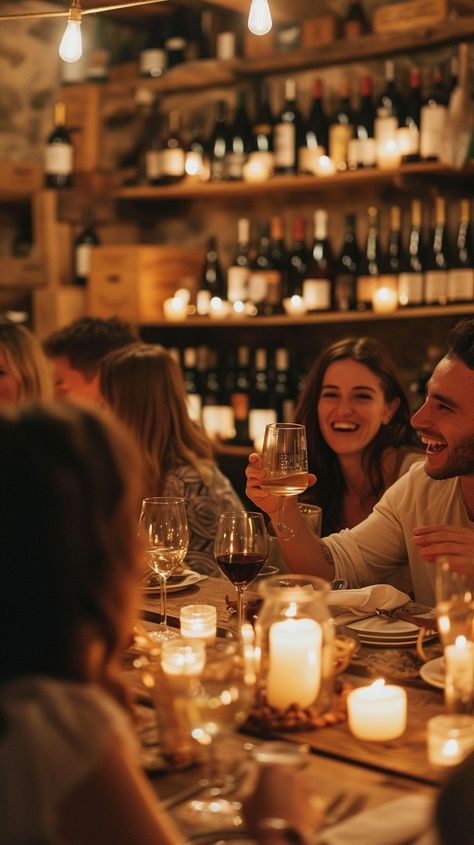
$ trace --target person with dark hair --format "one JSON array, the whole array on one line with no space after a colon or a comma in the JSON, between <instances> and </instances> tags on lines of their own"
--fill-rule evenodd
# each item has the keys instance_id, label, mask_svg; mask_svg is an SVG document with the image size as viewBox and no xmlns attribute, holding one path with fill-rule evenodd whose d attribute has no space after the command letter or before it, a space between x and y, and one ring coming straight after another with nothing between
<instances>
[{"instance_id":1,"label":"person with dark hair","mask_svg":"<svg viewBox=\"0 0 474 845\"><path fill-rule=\"evenodd\" d=\"M428 384L425 403L413 416L411 421L426 447L425 460L417 463L387 490L366 519L351 529L345 529L321 540L310 531L302 518L295 498L288 498L285 508L286 530L275 529L288 565L297 571L316 574L328 580L344 578L352 588L385 581L409 563L416 601L434 605L435 562L438 556L447 556L452 567L474 572L474 319L459 322L448 338L448 351L436 367ZM247 495L272 518L278 511L278 497L269 494L260 487L264 474L259 456L252 454L247 469ZM315 475L310 475L310 484L316 481Z\"/></svg>"},{"instance_id":2,"label":"person with dark hair","mask_svg":"<svg viewBox=\"0 0 474 845\"><path fill-rule=\"evenodd\" d=\"M296 409L295 422L306 425L309 470L317 476L319 483L304 496L304 501L322 507L322 536L356 525L369 515L382 493L416 461L422 458L417 436L409 422L410 413L407 399L395 371L395 367L385 346L376 339L368 337L355 338L351 337L333 343L322 351L308 374Z\"/></svg>"},{"instance_id":3,"label":"person with dark hair","mask_svg":"<svg viewBox=\"0 0 474 845\"><path fill-rule=\"evenodd\" d=\"M57 398L80 398L96 403L100 401L99 384L99 369L101 361L109 352L140 341L138 334L126 323L116 318L104 319L89 317L83 317L50 335L44 342L44 350L52 365L54 387Z\"/></svg>"}]
</instances>

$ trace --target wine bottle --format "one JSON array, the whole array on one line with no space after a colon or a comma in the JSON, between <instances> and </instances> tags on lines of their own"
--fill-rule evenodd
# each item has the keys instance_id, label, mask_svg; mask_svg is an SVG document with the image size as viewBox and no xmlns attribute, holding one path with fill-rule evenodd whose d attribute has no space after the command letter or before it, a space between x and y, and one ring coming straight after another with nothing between
<instances>
[{"instance_id":1,"label":"wine bottle","mask_svg":"<svg viewBox=\"0 0 474 845\"><path fill-rule=\"evenodd\" d=\"M325 210L319 209L314 212L314 238L312 250L309 260L305 279L303 283L303 297L308 311L325 311L334 309L334 296L335 262L328 237L328 215Z\"/></svg>"},{"instance_id":2,"label":"wine bottle","mask_svg":"<svg viewBox=\"0 0 474 845\"><path fill-rule=\"evenodd\" d=\"M160 184L161 176L161 155L160 132L162 119L160 113L158 100L155 99L152 103L146 125L145 154L145 172L146 180L149 184L154 185Z\"/></svg>"},{"instance_id":3,"label":"wine bottle","mask_svg":"<svg viewBox=\"0 0 474 845\"><path fill-rule=\"evenodd\" d=\"M254 364L250 396L250 406L252 410L257 409L269 409L271 405L267 350L264 348L256 348L254 358Z\"/></svg>"},{"instance_id":4,"label":"wine bottle","mask_svg":"<svg viewBox=\"0 0 474 845\"><path fill-rule=\"evenodd\" d=\"M403 103L395 79L395 67L392 59L385 61L385 86L376 103L375 109L376 113L374 128L375 137L377 145L384 143L395 138L396 131L403 118Z\"/></svg>"},{"instance_id":5,"label":"wine bottle","mask_svg":"<svg viewBox=\"0 0 474 845\"><path fill-rule=\"evenodd\" d=\"M228 298L230 302L234 303L238 301L245 303L249 297L249 284L250 268L249 253L250 249L249 240L249 232L250 224L248 218L242 218L238 220L238 244L236 254L227 272L227 278Z\"/></svg>"},{"instance_id":6,"label":"wine bottle","mask_svg":"<svg viewBox=\"0 0 474 845\"><path fill-rule=\"evenodd\" d=\"M347 169L349 140L350 141L354 134L354 124L355 118L351 108L350 97L350 80L346 77L342 77L340 85L340 100L339 105L331 119L329 130L329 155L336 165L337 169L342 171Z\"/></svg>"},{"instance_id":7,"label":"wine bottle","mask_svg":"<svg viewBox=\"0 0 474 845\"><path fill-rule=\"evenodd\" d=\"M374 137L374 131L375 109L373 101L373 88L372 77L366 73L361 79L360 101L359 109L355 116L356 162L357 167L371 167L375 166L376 160L376 149Z\"/></svg>"},{"instance_id":8,"label":"wine bottle","mask_svg":"<svg viewBox=\"0 0 474 845\"><path fill-rule=\"evenodd\" d=\"M251 300L257 307L258 313L265 316L270 316L277 313L281 313L281 274L272 257L271 250L270 229L267 223L261 225L261 232L257 252L250 266L249 295Z\"/></svg>"},{"instance_id":9,"label":"wine bottle","mask_svg":"<svg viewBox=\"0 0 474 845\"><path fill-rule=\"evenodd\" d=\"M358 274L356 287L357 295L357 310L367 310L372 308L372 300L380 271L381 261L381 255L379 239L378 209L372 205L368 210L368 224L367 237L365 251L362 255Z\"/></svg>"},{"instance_id":10,"label":"wine bottle","mask_svg":"<svg viewBox=\"0 0 474 845\"><path fill-rule=\"evenodd\" d=\"M248 425L249 409L250 381L250 351L248 346L239 346L237 352L237 365L234 382L233 389L230 395L230 403L233 411L236 434L235 439L237 444L247 445L249 441Z\"/></svg>"},{"instance_id":11,"label":"wine bottle","mask_svg":"<svg viewBox=\"0 0 474 845\"><path fill-rule=\"evenodd\" d=\"M401 127L405 128L403 135L402 161L406 162L419 161L420 130L420 122L422 101L420 88L421 82L420 70L413 66L410 70L408 95L406 101L404 116L400 123Z\"/></svg>"},{"instance_id":12,"label":"wine bottle","mask_svg":"<svg viewBox=\"0 0 474 845\"><path fill-rule=\"evenodd\" d=\"M186 149L185 160L185 171L188 176L198 177L202 181L206 181L209 177L209 164L205 141L201 124L199 118L193 119L193 126L191 138Z\"/></svg>"},{"instance_id":13,"label":"wine bottle","mask_svg":"<svg viewBox=\"0 0 474 845\"><path fill-rule=\"evenodd\" d=\"M383 287L388 288L398 293L398 287L399 275L401 270L402 254L401 229L401 211L399 206L391 206L390 211L390 225L386 250L382 256L379 281L379 287Z\"/></svg>"},{"instance_id":14,"label":"wine bottle","mask_svg":"<svg viewBox=\"0 0 474 845\"><path fill-rule=\"evenodd\" d=\"M264 82L261 82L258 89L256 112L256 119L251 131L251 148L252 152L256 152L273 154L273 132L274 120L271 109L269 99L268 85Z\"/></svg>"},{"instance_id":15,"label":"wine bottle","mask_svg":"<svg viewBox=\"0 0 474 845\"><path fill-rule=\"evenodd\" d=\"M474 299L474 251L470 217L470 201L463 198L460 202L460 216L457 237L450 268L448 272L448 302L467 302L472 303Z\"/></svg>"},{"instance_id":16,"label":"wine bottle","mask_svg":"<svg viewBox=\"0 0 474 845\"><path fill-rule=\"evenodd\" d=\"M222 401L219 374L217 352L213 349L206 347L206 369L204 375L202 399L202 407L215 406L222 405Z\"/></svg>"},{"instance_id":17,"label":"wine bottle","mask_svg":"<svg viewBox=\"0 0 474 845\"><path fill-rule=\"evenodd\" d=\"M229 133L229 141L225 161L225 174L227 179L232 180L238 180L242 179L243 167L250 151L251 141L251 136L250 125L247 113L246 100L246 91L239 91L238 103L233 123Z\"/></svg>"},{"instance_id":18,"label":"wine bottle","mask_svg":"<svg viewBox=\"0 0 474 845\"><path fill-rule=\"evenodd\" d=\"M54 109L54 128L47 139L45 151L45 186L53 188L63 188L70 187L73 183L73 148L70 135L66 127L66 108L64 102L56 102Z\"/></svg>"},{"instance_id":19,"label":"wine bottle","mask_svg":"<svg viewBox=\"0 0 474 845\"><path fill-rule=\"evenodd\" d=\"M225 165L227 150L228 152L229 135L227 123L227 105L225 101L220 100L217 104L215 121L214 126L209 143L210 167L210 177L212 181L221 181L225 179Z\"/></svg>"},{"instance_id":20,"label":"wine bottle","mask_svg":"<svg viewBox=\"0 0 474 845\"><path fill-rule=\"evenodd\" d=\"M328 153L328 121L322 101L323 93L323 83L321 78L317 77L313 80L312 95L312 104L304 131L304 145L300 151L300 169L304 172L314 173L313 161L309 161L310 166L305 166L305 158L303 150L308 150L321 155Z\"/></svg>"},{"instance_id":21,"label":"wine bottle","mask_svg":"<svg viewBox=\"0 0 474 845\"><path fill-rule=\"evenodd\" d=\"M411 204L411 224L407 251L402 255L399 283L398 297L400 306L415 306L423 304L424 294L424 248L422 232L422 206L420 200L414 199Z\"/></svg>"},{"instance_id":22,"label":"wine bottle","mask_svg":"<svg viewBox=\"0 0 474 845\"><path fill-rule=\"evenodd\" d=\"M185 388L187 395L188 412L191 419L196 422L200 422L201 416L202 398L197 369L197 350L193 347L188 347L184 349L183 358L183 375Z\"/></svg>"},{"instance_id":23,"label":"wine bottle","mask_svg":"<svg viewBox=\"0 0 474 845\"><path fill-rule=\"evenodd\" d=\"M335 309L339 311L351 311L356 309L356 285L360 259L360 252L357 244L355 227L356 223L356 216L352 213L346 215L344 238L341 250L338 259L336 271L335 292Z\"/></svg>"},{"instance_id":24,"label":"wine bottle","mask_svg":"<svg viewBox=\"0 0 474 845\"><path fill-rule=\"evenodd\" d=\"M293 220L293 238L288 260L288 272L287 295L290 297L295 295L303 297L303 283L307 273L308 262L309 258L305 240L305 220L301 217L295 217Z\"/></svg>"},{"instance_id":25,"label":"wine bottle","mask_svg":"<svg viewBox=\"0 0 474 845\"><path fill-rule=\"evenodd\" d=\"M293 421L294 411L294 396L290 374L289 352L286 348L280 347L275 350L274 361L274 370L272 380L272 389L274 396L274 404L277 414L278 421L288 423Z\"/></svg>"},{"instance_id":26,"label":"wine bottle","mask_svg":"<svg viewBox=\"0 0 474 845\"><path fill-rule=\"evenodd\" d=\"M176 9L172 15L168 27L168 31L164 43L167 56L167 66L170 68L186 61L187 41L183 27L183 17L180 10Z\"/></svg>"},{"instance_id":27,"label":"wine bottle","mask_svg":"<svg viewBox=\"0 0 474 845\"><path fill-rule=\"evenodd\" d=\"M436 196L435 205L435 217L425 262L425 304L446 304L448 291L449 249L448 238L446 228L446 217L445 198Z\"/></svg>"},{"instance_id":28,"label":"wine bottle","mask_svg":"<svg viewBox=\"0 0 474 845\"><path fill-rule=\"evenodd\" d=\"M216 297L222 299L226 298L225 282L218 255L216 236L212 236L208 239L205 258L199 286L196 298L196 305L198 314L202 316L209 314L211 298Z\"/></svg>"},{"instance_id":29,"label":"wine bottle","mask_svg":"<svg viewBox=\"0 0 474 845\"><path fill-rule=\"evenodd\" d=\"M108 42L105 23L99 14L95 22L95 28L92 46L88 54L86 74L88 81L102 84L106 82L108 78L111 59L111 53Z\"/></svg>"},{"instance_id":30,"label":"wine bottle","mask_svg":"<svg viewBox=\"0 0 474 845\"><path fill-rule=\"evenodd\" d=\"M185 151L182 139L179 133L180 125L180 116L178 111L172 110L169 114L169 132L162 142L160 154L160 170L161 168L160 180L162 184L172 184L181 180L185 174Z\"/></svg>"},{"instance_id":31,"label":"wine bottle","mask_svg":"<svg viewBox=\"0 0 474 845\"><path fill-rule=\"evenodd\" d=\"M86 286L90 275L91 257L92 248L100 244L100 240L95 228L93 215L91 210L87 210L84 215L83 227L74 242L75 284L79 286Z\"/></svg>"},{"instance_id":32,"label":"wine bottle","mask_svg":"<svg viewBox=\"0 0 474 845\"><path fill-rule=\"evenodd\" d=\"M33 248L33 229L30 208L28 206L21 210L19 216L11 246L11 253L14 257L21 258L27 258L31 255Z\"/></svg>"},{"instance_id":33,"label":"wine bottle","mask_svg":"<svg viewBox=\"0 0 474 845\"><path fill-rule=\"evenodd\" d=\"M302 146L304 129L302 117L296 102L296 84L294 79L285 79L285 102L274 129L274 151L275 169L277 173L288 174L295 174L298 169L298 149Z\"/></svg>"},{"instance_id":34,"label":"wine bottle","mask_svg":"<svg viewBox=\"0 0 474 845\"><path fill-rule=\"evenodd\" d=\"M357 39L361 35L369 31L367 20L360 0L351 0L342 24L343 32L343 37L349 40Z\"/></svg>"},{"instance_id":35,"label":"wine bottle","mask_svg":"<svg viewBox=\"0 0 474 845\"><path fill-rule=\"evenodd\" d=\"M283 218L279 215L275 215L271 217L270 236L270 253L271 259L275 268L280 274L279 289L279 297L278 302L274 302L275 307L273 313L282 313L282 298L287 296L288 272L288 253L285 246L283 230Z\"/></svg>"},{"instance_id":36,"label":"wine bottle","mask_svg":"<svg viewBox=\"0 0 474 845\"><path fill-rule=\"evenodd\" d=\"M447 117L447 99L445 85L440 68L436 68L433 75L432 87L421 109L420 122L420 155L423 160L437 161L440 157Z\"/></svg>"},{"instance_id":37,"label":"wine bottle","mask_svg":"<svg viewBox=\"0 0 474 845\"><path fill-rule=\"evenodd\" d=\"M139 54L139 72L142 77L149 78L158 78L163 74L166 69L167 63L167 54L164 45L162 23L161 18L155 20L151 23L145 43Z\"/></svg>"}]
</instances>

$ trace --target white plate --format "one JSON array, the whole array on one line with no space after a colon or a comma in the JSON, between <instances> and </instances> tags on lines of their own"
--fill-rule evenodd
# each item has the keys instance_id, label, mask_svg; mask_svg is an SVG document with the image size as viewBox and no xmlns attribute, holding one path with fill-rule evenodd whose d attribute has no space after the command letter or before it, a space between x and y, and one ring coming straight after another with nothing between
<instances>
[{"instance_id":1,"label":"white plate","mask_svg":"<svg viewBox=\"0 0 474 845\"><path fill-rule=\"evenodd\" d=\"M206 576L191 570L185 570L181 579L179 580L169 580L167 584L167 593L178 592L207 578ZM160 586L152 586L148 587L144 585L143 591L148 595L160 594Z\"/></svg>"},{"instance_id":2,"label":"white plate","mask_svg":"<svg viewBox=\"0 0 474 845\"><path fill-rule=\"evenodd\" d=\"M371 636L375 636L380 639L386 639L401 638L412 635L416 639L419 631L419 627L411 623L404 620L392 620L379 616L372 616L367 618L352 622L347 626L358 633Z\"/></svg>"},{"instance_id":3,"label":"white plate","mask_svg":"<svg viewBox=\"0 0 474 845\"><path fill-rule=\"evenodd\" d=\"M420 669L420 676L425 682L440 689L444 689L445 685L444 664L444 657L441 656L430 661L422 665Z\"/></svg>"}]
</instances>

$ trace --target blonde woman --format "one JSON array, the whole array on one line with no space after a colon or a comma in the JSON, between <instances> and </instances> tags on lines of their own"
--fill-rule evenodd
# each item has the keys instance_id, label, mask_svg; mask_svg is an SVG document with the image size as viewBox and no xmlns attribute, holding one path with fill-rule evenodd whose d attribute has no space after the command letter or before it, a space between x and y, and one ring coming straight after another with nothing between
<instances>
[{"instance_id":1,"label":"blonde woman","mask_svg":"<svg viewBox=\"0 0 474 845\"><path fill-rule=\"evenodd\" d=\"M196 427L188 416L184 384L179 366L163 347L157 345L137 344L110 353L101 364L100 379L101 393L107 405L134 435L138 442L144 466L143 495L181 496L185 498L190 537L189 551L185 563L199 573L219 575L213 552L213 542L220 513L226 510L242 509L242 505L230 482L220 471L214 459L212 445L203 431Z\"/></svg>"},{"instance_id":2,"label":"blonde woman","mask_svg":"<svg viewBox=\"0 0 474 845\"><path fill-rule=\"evenodd\" d=\"M48 364L40 345L38 341L32 333L24 327L3 319L0 323L0 408L13 407L28 402L46 400L52 398L52 382Z\"/></svg>"}]
</instances>

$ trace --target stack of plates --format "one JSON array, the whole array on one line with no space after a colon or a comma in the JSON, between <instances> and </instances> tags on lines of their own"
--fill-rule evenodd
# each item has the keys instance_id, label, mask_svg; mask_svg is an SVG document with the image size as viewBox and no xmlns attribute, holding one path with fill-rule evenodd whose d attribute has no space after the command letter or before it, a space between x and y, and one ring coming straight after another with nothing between
<instances>
[{"instance_id":1,"label":"stack of plates","mask_svg":"<svg viewBox=\"0 0 474 845\"><path fill-rule=\"evenodd\" d=\"M385 647L408 647L416 644L420 628L409 622L402 620L397 620L393 621L387 618L378 616L368 617L347 625L348 629L354 631L362 644L382 646ZM432 634L424 639L433 639L437 634Z\"/></svg>"}]
</instances>

